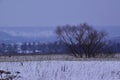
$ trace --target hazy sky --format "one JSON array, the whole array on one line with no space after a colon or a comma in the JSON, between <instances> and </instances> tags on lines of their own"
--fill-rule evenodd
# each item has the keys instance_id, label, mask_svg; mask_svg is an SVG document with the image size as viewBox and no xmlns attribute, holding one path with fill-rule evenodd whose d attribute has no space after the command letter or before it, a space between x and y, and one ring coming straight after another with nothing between
<instances>
[{"instance_id":1,"label":"hazy sky","mask_svg":"<svg viewBox=\"0 0 120 80\"><path fill-rule=\"evenodd\" d=\"M68 24L78 24L84 22L86 22L91 25L104 26L120 26L120 0L0 0L0 26L54 26Z\"/></svg>"}]
</instances>

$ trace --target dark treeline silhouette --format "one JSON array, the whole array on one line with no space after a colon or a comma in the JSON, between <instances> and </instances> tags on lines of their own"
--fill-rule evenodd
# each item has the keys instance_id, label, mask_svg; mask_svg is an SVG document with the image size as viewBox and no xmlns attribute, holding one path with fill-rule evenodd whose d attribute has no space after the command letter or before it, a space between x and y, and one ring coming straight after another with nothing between
<instances>
[{"instance_id":1,"label":"dark treeline silhouette","mask_svg":"<svg viewBox=\"0 0 120 80\"><path fill-rule=\"evenodd\" d=\"M63 53L67 53L67 51L68 51L66 46L61 42L46 43L32 42L23 42L25 43L17 44L11 43L13 44L1 43L0 46L0 54L5 54L3 55L8 54L56 54Z\"/></svg>"},{"instance_id":2,"label":"dark treeline silhouette","mask_svg":"<svg viewBox=\"0 0 120 80\"><path fill-rule=\"evenodd\" d=\"M70 54L71 52L69 49L64 43L60 42L46 43L48 44L36 42L24 42L26 43L16 44L11 43L13 44L1 43L0 44L0 54L4 55L9 54ZM109 42L109 45L106 46L102 51L102 52L107 54L120 53L120 43Z\"/></svg>"}]
</instances>

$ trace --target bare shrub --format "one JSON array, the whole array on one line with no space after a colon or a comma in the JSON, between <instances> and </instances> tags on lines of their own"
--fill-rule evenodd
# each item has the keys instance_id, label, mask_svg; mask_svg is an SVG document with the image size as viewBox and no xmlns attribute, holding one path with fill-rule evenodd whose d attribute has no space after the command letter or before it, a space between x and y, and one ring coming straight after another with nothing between
<instances>
[{"instance_id":1,"label":"bare shrub","mask_svg":"<svg viewBox=\"0 0 120 80\"><path fill-rule=\"evenodd\" d=\"M19 76L20 72L18 72L18 71L13 74L9 71L0 70L0 80L16 80L22 76Z\"/></svg>"},{"instance_id":2,"label":"bare shrub","mask_svg":"<svg viewBox=\"0 0 120 80\"><path fill-rule=\"evenodd\" d=\"M98 53L102 53L101 52L106 45L106 34L107 36L106 32L102 31L98 31L96 30L92 27L85 23L78 25L74 25L70 26L72 25L58 26L57 29L55 31L58 38L68 46L70 51L73 55L77 57L77 56L81 57L85 56L86 57L95 57Z\"/></svg>"}]
</instances>

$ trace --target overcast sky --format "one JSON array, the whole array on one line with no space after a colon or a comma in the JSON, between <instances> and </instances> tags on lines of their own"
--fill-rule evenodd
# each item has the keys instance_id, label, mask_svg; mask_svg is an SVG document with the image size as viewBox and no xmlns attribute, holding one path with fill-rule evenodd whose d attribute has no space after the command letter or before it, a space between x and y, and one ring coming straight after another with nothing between
<instances>
[{"instance_id":1,"label":"overcast sky","mask_svg":"<svg viewBox=\"0 0 120 80\"><path fill-rule=\"evenodd\" d=\"M120 0L0 0L0 26L54 26L68 24L78 24L84 22L85 22L91 25L104 26L120 26Z\"/></svg>"}]
</instances>

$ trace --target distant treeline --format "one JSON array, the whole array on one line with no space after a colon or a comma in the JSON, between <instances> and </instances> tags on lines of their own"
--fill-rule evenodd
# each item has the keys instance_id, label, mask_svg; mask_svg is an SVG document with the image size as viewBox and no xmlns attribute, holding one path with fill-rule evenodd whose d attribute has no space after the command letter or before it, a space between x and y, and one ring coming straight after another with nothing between
<instances>
[{"instance_id":1,"label":"distant treeline","mask_svg":"<svg viewBox=\"0 0 120 80\"><path fill-rule=\"evenodd\" d=\"M60 42L47 43L33 42L25 42L23 43L17 43L19 44L15 43L10 43L12 44L8 43L10 44L6 43L0 43L0 54L45 54L48 53L46 54L50 53L54 53L56 54L59 53L57 54L62 53L68 53L65 51L68 51L66 46L64 46L66 45Z\"/></svg>"},{"instance_id":2,"label":"distant treeline","mask_svg":"<svg viewBox=\"0 0 120 80\"><path fill-rule=\"evenodd\" d=\"M33 42L27 42L16 44L18 43L10 43L12 44L8 43L0 43L0 54L5 54L3 55L8 54L53 54L51 53L56 54L61 54L68 53L69 55L70 51L67 46L63 43L58 41L59 42L47 43ZM109 53L120 53L120 43L117 43L109 42L109 45L104 48L102 52L104 53L108 53L109 50Z\"/></svg>"}]
</instances>

